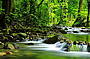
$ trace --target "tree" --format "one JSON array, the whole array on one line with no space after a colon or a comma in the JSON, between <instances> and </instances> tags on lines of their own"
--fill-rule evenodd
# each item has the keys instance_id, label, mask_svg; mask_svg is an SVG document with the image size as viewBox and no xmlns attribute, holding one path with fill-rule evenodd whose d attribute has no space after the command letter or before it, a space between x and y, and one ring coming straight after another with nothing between
<instances>
[{"instance_id":1,"label":"tree","mask_svg":"<svg viewBox=\"0 0 90 59\"><path fill-rule=\"evenodd\" d=\"M2 9L4 9L4 13L2 15L1 13L0 20L0 24L1 28L4 28L2 29L6 28L6 21L5 16L8 16L12 10L12 2L14 2L14 0L2 0Z\"/></svg>"},{"instance_id":2,"label":"tree","mask_svg":"<svg viewBox=\"0 0 90 59\"><path fill-rule=\"evenodd\" d=\"M88 0L88 12L87 21L87 25L85 26L89 27L89 22L90 10L90 0Z\"/></svg>"},{"instance_id":3,"label":"tree","mask_svg":"<svg viewBox=\"0 0 90 59\"><path fill-rule=\"evenodd\" d=\"M76 20L73 25L74 26L81 26L81 22L82 18L81 20L81 14L80 13L82 10L83 4L83 0L79 0L79 5L78 12L78 16ZM76 22L80 23L75 25Z\"/></svg>"},{"instance_id":4,"label":"tree","mask_svg":"<svg viewBox=\"0 0 90 59\"><path fill-rule=\"evenodd\" d=\"M2 8L5 9L5 14L9 14L12 10L12 2L15 0L2 0Z\"/></svg>"}]
</instances>

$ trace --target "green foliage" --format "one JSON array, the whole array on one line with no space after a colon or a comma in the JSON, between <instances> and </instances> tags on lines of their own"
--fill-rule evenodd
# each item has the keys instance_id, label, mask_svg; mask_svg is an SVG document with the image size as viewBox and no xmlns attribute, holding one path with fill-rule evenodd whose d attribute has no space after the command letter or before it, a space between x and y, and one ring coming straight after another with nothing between
<instances>
[{"instance_id":1,"label":"green foliage","mask_svg":"<svg viewBox=\"0 0 90 59\"><path fill-rule=\"evenodd\" d=\"M24 25L33 25L38 26L36 25L41 26L51 26L55 24L61 24L65 26L71 26L73 25L75 20L77 19L78 13L79 4L79 0L44 0L42 3L42 0L14 0L13 8L14 8L12 12L10 12L10 14L6 16L6 23L10 25L11 25L11 23L15 22L19 22ZM85 0L83 0L84 4L83 2L83 7L81 12L79 13L81 17L86 18L87 16L87 1ZM2 9L2 1L0 1L0 14L4 14L4 9Z\"/></svg>"}]
</instances>

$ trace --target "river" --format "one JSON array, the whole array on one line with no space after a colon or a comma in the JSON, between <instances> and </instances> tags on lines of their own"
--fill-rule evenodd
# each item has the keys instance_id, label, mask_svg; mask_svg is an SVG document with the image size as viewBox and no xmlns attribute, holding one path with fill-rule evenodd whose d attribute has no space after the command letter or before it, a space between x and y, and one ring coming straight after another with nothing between
<instances>
[{"instance_id":1,"label":"river","mask_svg":"<svg viewBox=\"0 0 90 59\"><path fill-rule=\"evenodd\" d=\"M0 57L0 59L81 59L79 58L84 59L89 59L90 57L90 53L88 52L68 52L62 51L61 52L60 47L56 47L56 45L55 44L51 44L39 43L33 42L36 44L32 45L28 45L24 48L20 48L19 50L14 50L16 51L15 54L11 55L4 56ZM27 40L27 42L28 42L28 41ZM22 43L22 45L23 45L23 44ZM17 51L18 51L18 52L17 53Z\"/></svg>"},{"instance_id":2,"label":"river","mask_svg":"<svg viewBox=\"0 0 90 59\"><path fill-rule=\"evenodd\" d=\"M26 45L26 47L24 48L20 48L19 50L15 50L14 54L5 56L1 56L0 59L90 59L90 53L88 52L74 52L76 51L72 52L69 52L61 51L61 48L60 47L56 47L56 45L54 44L47 44L40 42L32 41L36 44L32 45ZM68 34L64 34L64 36L72 40L76 40L87 41L88 42L90 38L90 33L83 33L83 34L78 31L80 33L75 33L69 32L69 29L68 31L69 33ZM21 42L21 43L25 43L26 42ZM29 43L30 42L26 41L27 42Z\"/></svg>"}]
</instances>

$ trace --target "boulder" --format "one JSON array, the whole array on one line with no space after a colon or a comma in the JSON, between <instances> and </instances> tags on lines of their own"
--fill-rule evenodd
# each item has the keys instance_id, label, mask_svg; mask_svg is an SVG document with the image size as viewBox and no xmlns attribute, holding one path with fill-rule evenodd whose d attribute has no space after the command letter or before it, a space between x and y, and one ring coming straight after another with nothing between
<instances>
[{"instance_id":1,"label":"boulder","mask_svg":"<svg viewBox=\"0 0 90 59\"><path fill-rule=\"evenodd\" d=\"M68 33L64 30L60 30L60 31L62 34L66 34Z\"/></svg>"},{"instance_id":2,"label":"boulder","mask_svg":"<svg viewBox=\"0 0 90 59\"><path fill-rule=\"evenodd\" d=\"M54 36L50 38L49 38L42 43L52 44L56 43L58 40L59 42L58 35Z\"/></svg>"},{"instance_id":3,"label":"boulder","mask_svg":"<svg viewBox=\"0 0 90 59\"><path fill-rule=\"evenodd\" d=\"M73 33L80 33L77 31L73 31Z\"/></svg>"},{"instance_id":4,"label":"boulder","mask_svg":"<svg viewBox=\"0 0 90 59\"><path fill-rule=\"evenodd\" d=\"M15 49L19 48L15 45L17 44L6 42L8 43L5 43L3 48L6 49Z\"/></svg>"},{"instance_id":5,"label":"boulder","mask_svg":"<svg viewBox=\"0 0 90 59\"><path fill-rule=\"evenodd\" d=\"M11 51L8 51L4 52L0 52L0 56L12 55L13 53Z\"/></svg>"},{"instance_id":6,"label":"boulder","mask_svg":"<svg viewBox=\"0 0 90 59\"><path fill-rule=\"evenodd\" d=\"M63 29L66 30L68 30L68 28Z\"/></svg>"},{"instance_id":7,"label":"boulder","mask_svg":"<svg viewBox=\"0 0 90 59\"><path fill-rule=\"evenodd\" d=\"M14 45L10 43L8 43L7 46L8 49L15 49Z\"/></svg>"}]
</instances>

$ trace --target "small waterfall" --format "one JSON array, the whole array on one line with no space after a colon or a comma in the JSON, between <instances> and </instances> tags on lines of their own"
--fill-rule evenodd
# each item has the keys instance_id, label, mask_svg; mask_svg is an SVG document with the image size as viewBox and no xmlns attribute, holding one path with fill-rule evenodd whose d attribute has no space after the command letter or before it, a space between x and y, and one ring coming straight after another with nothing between
<instances>
[{"instance_id":1,"label":"small waterfall","mask_svg":"<svg viewBox=\"0 0 90 59\"><path fill-rule=\"evenodd\" d=\"M38 40L29 41L27 40L23 42L17 42L20 43L25 44L26 43L30 43L39 44L43 42L43 41L47 39L36 39Z\"/></svg>"},{"instance_id":2,"label":"small waterfall","mask_svg":"<svg viewBox=\"0 0 90 59\"><path fill-rule=\"evenodd\" d=\"M83 45L82 50L83 52L87 52L87 45Z\"/></svg>"},{"instance_id":3,"label":"small waterfall","mask_svg":"<svg viewBox=\"0 0 90 59\"><path fill-rule=\"evenodd\" d=\"M27 46L33 48L31 49L35 49L38 50L36 49L40 50L53 51L62 51L65 45L66 45L65 41L64 43L57 42L54 44L44 44L46 43L36 44L31 46Z\"/></svg>"}]
</instances>

